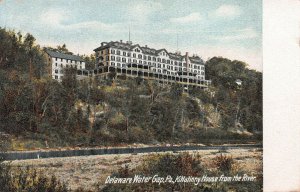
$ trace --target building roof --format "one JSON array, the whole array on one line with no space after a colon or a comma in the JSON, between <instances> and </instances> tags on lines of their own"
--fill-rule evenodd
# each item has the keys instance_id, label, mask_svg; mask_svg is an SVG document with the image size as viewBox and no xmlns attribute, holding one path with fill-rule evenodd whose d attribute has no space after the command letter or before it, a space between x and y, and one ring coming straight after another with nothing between
<instances>
[{"instance_id":1,"label":"building roof","mask_svg":"<svg viewBox=\"0 0 300 192\"><path fill-rule=\"evenodd\" d=\"M155 49L147 47L148 46L143 47L138 44L133 44L130 42L124 42L112 41L110 42L103 42L100 47L99 47L93 50L95 51L99 51L103 50L107 48L114 48L129 51L133 51L134 48L139 47L142 51L142 53L155 56L158 56L161 51L165 51L169 56L170 58L176 60L181 61L186 57L177 53L171 53L169 52L165 49ZM204 61L198 56L189 56L189 58L191 62L196 64L200 64L204 65Z\"/></svg>"},{"instance_id":2,"label":"building roof","mask_svg":"<svg viewBox=\"0 0 300 192\"><path fill-rule=\"evenodd\" d=\"M77 55L73 55L67 54L62 53L49 50L46 50L46 53L52 57L56 58L60 58L70 60L79 61L83 61L84 63L84 61L81 57Z\"/></svg>"}]
</instances>

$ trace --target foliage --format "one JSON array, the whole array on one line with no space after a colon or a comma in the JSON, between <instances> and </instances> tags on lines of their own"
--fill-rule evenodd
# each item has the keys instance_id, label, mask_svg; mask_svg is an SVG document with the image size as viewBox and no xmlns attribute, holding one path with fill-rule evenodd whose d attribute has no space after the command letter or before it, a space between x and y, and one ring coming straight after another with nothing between
<instances>
[{"instance_id":1,"label":"foliage","mask_svg":"<svg viewBox=\"0 0 300 192\"><path fill-rule=\"evenodd\" d=\"M53 51L62 53L67 54L73 55L73 53L69 51L66 45L66 44L61 45L63 46L58 45L56 48L50 47L46 47L44 48L52 51Z\"/></svg>"},{"instance_id":2,"label":"foliage","mask_svg":"<svg viewBox=\"0 0 300 192\"><path fill-rule=\"evenodd\" d=\"M216 156L214 160L213 158L213 161L215 165L221 172L228 173L231 171L234 163L233 158L231 156L227 156L222 154L217 156Z\"/></svg>"},{"instance_id":3,"label":"foliage","mask_svg":"<svg viewBox=\"0 0 300 192\"><path fill-rule=\"evenodd\" d=\"M50 178L45 176L41 173L38 173L34 170L29 169L23 170L21 169L13 170L9 165L2 163L0 165L0 181L1 191L4 191L11 192L9 191L16 192L30 191L35 192L43 191L54 192L67 192L68 190L64 183L60 183L54 175Z\"/></svg>"},{"instance_id":4,"label":"foliage","mask_svg":"<svg viewBox=\"0 0 300 192\"><path fill-rule=\"evenodd\" d=\"M233 61L223 58L211 58L206 65L208 78L212 80L213 86L208 90L190 89L188 94L184 92L182 86L178 84L168 85L162 85L157 82L139 78L133 79L126 77L118 78L116 72L110 72L107 79L87 79L83 81L76 80L76 68L64 68L65 75L61 83L49 78L46 72L48 67L43 50L35 42L35 38L28 33L23 37L21 33L17 33L0 28L0 132L5 132L28 142L32 148L35 143L30 141L37 141L36 147L46 146L53 147L59 146L92 145L113 145L138 142L147 143L167 142L172 143L199 142L209 142L235 140L247 141L258 138L231 134L226 130L236 126L234 122L239 121L242 127L253 133L257 131L262 131L262 106L261 73L247 69L245 63L238 61ZM67 47L63 45L52 50L68 53ZM242 89L237 86L234 81L238 78L243 81ZM83 56L89 62L95 62L93 57ZM239 102L240 109L236 110Z\"/></svg>"},{"instance_id":5,"label":"foliage","mask_svg":"<svg viewBox=\"0 0 300 192\"><path fill-rule=\"evenodd\" d=\"M203 162L200 156L188 153L170 154L160 154L150 155L142 161L144 162L138 166L130 169L127 165L111 175L114 176L124 178L134 177L135 175L148 176L152 177L155 175L165 178L171 176L175 180L177 176L187 176L202 177L203 175L220 177L220 173L210 167L204 167ZM262 182L261 173L257 173L258 179L254 182L226 182L208 183L204 182L197 185L193 183L184 183L178 182L172 183L166 182L161 184L149 182L140 184L136 183L124 184L106 184L104 188L98 190L101 191L107 192L116 191L181 191L185 192L194 191L203 192L224 191L262 191ZM233 159L223 155L218 164L225 167L231 169L230 165L233 163ZM228 172L227 172L226 176L234 176ZM220 159L219 155L216 159Z\"/></svg>"},{"instance_id":6,"label":"foliage","mask_svg":"<svg viewBox=\"0 0 300 192\"><path fill-rule=\"evenodd\" d=\"M220 112L222 116L222 126L225 128L230 128L235 126L234 124L236 120L240 122L247 130L252 132L257 131L262 131L262 73L257 71L248 69L246 63L237 60L232 61L228 59L220 57L212 57L206 64L206 72L207 78L212 80L212 83L215 88L215 96L212 100L212 102ZM242 85L240 86L234 82L238 79L242 80ZM240 102L240 110L237 110L238 104Z\"/></svg>"}]
</instances>

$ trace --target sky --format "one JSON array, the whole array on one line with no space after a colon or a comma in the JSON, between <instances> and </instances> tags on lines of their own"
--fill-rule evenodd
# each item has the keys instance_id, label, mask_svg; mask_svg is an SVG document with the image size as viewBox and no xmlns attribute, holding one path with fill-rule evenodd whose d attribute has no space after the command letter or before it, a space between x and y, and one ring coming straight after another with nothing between
<instances>
[{"instance_id":1,"label":"sky","mask_svg":"<svg viewBox=\"0 0 300 192\"><path fill-rule=\"evenodd\" d=\"M0 0L0 27L33 34L41 46L56 46L65 43L70 51L76 54L91 54L95 48L99 47L102 42L117 41L121 40L128 41L130 27L130 40L135 43L157 49L165 48L172 53L178 50L182 53L197 54L205 60L215 56L220 56L243 61L247 63L251 69L262 71L262 0L138 0L70 0L66 1L60 0Z\"/></svg>"}]
</instances>

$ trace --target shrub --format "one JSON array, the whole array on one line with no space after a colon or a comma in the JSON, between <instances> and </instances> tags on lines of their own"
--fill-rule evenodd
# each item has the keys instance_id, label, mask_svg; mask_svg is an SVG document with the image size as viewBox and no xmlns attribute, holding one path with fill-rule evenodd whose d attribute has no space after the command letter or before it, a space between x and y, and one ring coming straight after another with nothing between
<instances>
[{"instance_id":1,"label":"shrub","mask_svg":"<svg viewBox=\"0 0 300 192\"><path fill-rule=\"evenodd\" d=\"M57 179L54 175L50 178L46 176L41 173L38 174L35 170L28 169L24 170L19 168L14 170L12 170L12 169L8 164L0 163L0 182L1 190L4 191L11 192L9 191L18 192L28 191L37 192L43 191L52 192L67 192L68 190L65 184L64 184L57 180Z\"/></svg>"},{"instance_id":2,"label":"shrub","mask_svg":"<svg viewBox=\"0 0 300 192\"><path fill-rule=\"evenodd\" d=\"M233 156L229 156L223 155L222 154L220 155L215 157L213 161L215 165L218 169L219 171L223 172L228 173L232 170L234 162L233 158L231 157Z\"/></svg>"},{"instance_id":3,"label":"shrub","mask_svg":"<svg viewBox=\"0 0 300 192\"><path fill-rule=\"evenodd\" d=\"M148 143L153 140L153 135L151 131L150 130L146 130L139 127L130 127L129 130L129 140L130 144L131 142Z\"/></svg>"}]
</instances>

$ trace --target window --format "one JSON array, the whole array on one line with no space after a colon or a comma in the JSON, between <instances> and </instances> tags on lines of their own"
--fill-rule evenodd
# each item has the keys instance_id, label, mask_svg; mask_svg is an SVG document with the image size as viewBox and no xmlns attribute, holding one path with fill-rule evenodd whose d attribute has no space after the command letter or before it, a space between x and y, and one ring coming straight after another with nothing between
<instances>
[{"instance_id":1,"label":"window","mask_svg":"<svg viewBox=\"0 0 300 192\"><path fill-rule=\"evenodd\" d=\"M136 54L134 53L133 52L133 57L136 58Z\"/></svg>"},{"instance_id":2,"label":"window","mask_svg":"<svg viewBox=\"0 0 300 192\"><path fill-rule=\"evenodd\" d=\"M115 50L113 48L111 51L112 54L115 54Z\"/></svg>"},{"instance_id":3,"label":"window","mask_svg":"<svg viewBox=\"0 0 300 192\"><path fill-rule=\"evenodd\" d=\"M143 64L147 64L146 60L145 62L144 60Z\"/></svg>"},{"instance_id":4,"label":"window","mask_svg":"<svg viewBox=\"0 0 300 192\"><path fill-rule=\"evenodd\" d=\"M122 58L122 62L126 62L126 58Z\"/></svg>"},{"instance_id":5,"label":"window","mask_svg":"<svg viewBox=\"0 0 300 192\"><path fill-rule=\"evenodd\" d=\"M115 56L111 56L111 60L114 61L115 61Z\"/></svg>"},{"instance_id":6,"label":"window","mask_svg":"<svg viewBox=\"0 0 300 192\"><path fill-rule=\"evenodd\" d=\"M139 59L142 59L142 55L140 53L138 56Z\"/></svg>"},{"instance_id":7,"label":"window","mask_svg":"<svg viewBox=\"0 0 300 192\"><path fill-rule=\"evenodd\" d=\"M164 59L162 59L162 63L166 63L166 60Z\"/></svg>"},{"instance_id":8,"label":"window","mask_svg":"<svg viewBox=\"0 0 300 192\"><path fill-rule=\"evenodd\" d=\"M156 60L159 62L161 62L161 59L159 58Z\"/></svg>"},{"instance_id":9,"label":"window","mask_svg":"<svg viewBox=\"0 0 300 192\"><path fill-rule=\"evenodd\" d=\"M143 59L146 60L147 58L148 57L144 55Z\"/></svg>"},{"instance_id":10,"label":"window","mask_svg":"<svg viewBox=\"0 0 300 192\"><path fill-rule=\"evenodd\" d=\"M56 68L55 73L58 73L58 70Z\"/></svg>"},{"instance_id":11,"label":"window","mask_svg":"<svg viewBox=\"0 0 300 192\"><path fill-rule=\"evenodd\" d=\"M57 67L57 63L55 63L56 68Z\"/></svg>"},{"instance_id":12,"label":"window","mask_svg":"<svg viewBox=\"0 0 300 192\"><path fill-rule=\"evenodd\" d=\"M126 52L123 52L123 56L126 56L127 55Z\"/></svg>"},{"instance_id":13,"label":"window","mask_svg":"<svg viewBox=\"0 0 300 192\"><path fill-rule=\"evenodd\" d=\"M117 51L117 55L120 55L120 51L118 49Z\"/></svg>"},{"instance_id":14,"label":"window","mask_svg":"<svg viewBox=\"0 0 300 192\"><path fill-rule=\"evenodd\" d=\"M158 64L158 67L161 68L161 64Z\"/></svg>"},{"instance_id":15,"label":"window","mask_svg":"<svg viewBox=\"0 0 300 192\"><path fill-rule=\"evenodd\" d=\"M55 75L55 79L58 79L58 77L59 76Z\"/></svg>"},{"instance_id":16,"label":"window","mask_svg":"<svg viewBox=\"0 0 300 192\"><path fill-rule=\"evenodd\" d=\"M139 64L142 64L142 62L143 61L139 60Z\"/></svg>"},{"instance_id":17,"label":"window","mask_svg":"<svg viewBox=\"0 0 300 192\"><path fill-rule=\"evenodd\" d=\"M179 69L176 67L173 69L177 71Z\"/></svg>"},{"instance_id":18,"label":"window","mask_svg":"<svg viewBox=\"0 0 300 192\"><path fill-rule=\"evenodd\" d=\"M156 59L157 58L153 57L153 61L156 61Z\"/></svg>"},{"instance_id":19,"label":"window","mask_svg":"<svg viewBox=\"0 0 300 192\"><path fill-rule=\"evenodd\" d=\"M115 66L115 63L113 62L110 64L113 66Z\"/></svg>"},{"instance_id":20,"label":"window","mask_svg":"<svg viewBox=\"0 0 300 192\"><path fill-rule=\"evenodd\" d=\"M148 65L151 65L151 62L148 62Z\"/></svg>"},{"instance_id":21,"label":"window","mask_svg":"<svg viewBox=\"0 0 300 192\"><path fill-rule=\"evenodd\" d=\"M106 61L109 61L109 56L106 56Z\"/></svg>"},{"instance_id":22,"label":"window","mask_svg":"<svg viewBox=\"0 0 300 192\"><path fill-rule=\"evenodd\" d=\"M121 61L121 58L119 57L117 57L117 61Z\"/></svg>"},{"instance_id":23,"label":"window","mask_svg":"<svg viewBox=\"0 0 300 192\"><path fill-rule=\"evenodd\" d=\"M148 56L148 60L152 61L151 60L151 56Z\"/></svg>"},{"instance_id":24,"label":"window","mask_svg":"<svg viewBox=\"0 0 300 192\"><path fill-rule=\"evenodd\" d=\"M126 65L124 64L122 64L122 67L126 67Z\"/></svg>"},{"instance_id":25,"label":"window","mask_svg":"<svg viewBox=\"0 0 300 192\"><path fill-rule=\"evenodd\" d=\"M62 57L61 59L61 63L63 61Z\"/></svg>"},{"instance_id":26,"label":"window","mask_svg":"<svg viewBox=\"0 0 300 192\"><path fill-rule=\"evenodd\" d=\"M167 64L170 64L170 60L167 60Z\"/></svg>"},{"instance_id":27,"label":"window","mask_svg":"<svg viewBox=\"0 0 300 192\"><path fill-rule=\"evenodd\" d=\"M132 55L128 52L127 55L129 57Z\"/></svg>"},{"instance_id":28,"label":"window","mask_svg":"<svg viewBox=\"0 0 300 192\"><path fill-rule=\"evenodd\" d=\"M137 63L137 60L135 59L133 59L133 63Z\"/></svg>"},{"instance_id":29,"label":"window","mask_svg":"<svg viewBox=\"0 0 300 192\"><path fill-rule=\"evenodd\" d=\"M117 63L117 66L120 67L121 66L120 63Z\"/></svg>"}]
</instances>

